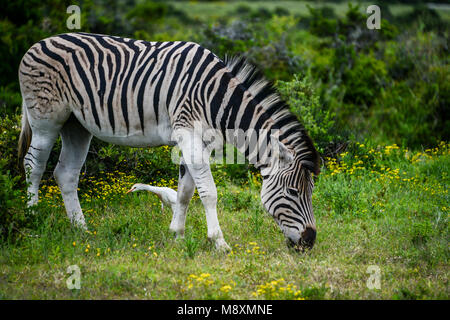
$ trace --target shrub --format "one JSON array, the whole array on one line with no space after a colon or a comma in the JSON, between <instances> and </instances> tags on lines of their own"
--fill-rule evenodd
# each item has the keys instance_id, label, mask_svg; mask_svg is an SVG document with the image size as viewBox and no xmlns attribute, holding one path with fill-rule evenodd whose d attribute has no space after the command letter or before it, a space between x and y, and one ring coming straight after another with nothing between
<instances>
[{"instance_id":1,"label":"shrub","mask_svg":"<svg viewBox=\"0 0 450 320\"><path fill-rule=\"evenodd\" d=\"M446 141L450 140L449 121L445 114L445 107L449 102L449 80L448 72L438 69L435 74L434 83L430 85L428 82L419 82L412 88L403 82L394 85L390 90L383 92L381 96L376 101L368 121L369 127L373 133L371 138L405 144L412 147L431 146L442 140Z\"/></svg>"},{"instance_id":2,"label":"shrub","mask_svg":"<svg viewBox=\"0 0 450 320\"><path fill-rule=\"evenodd\" d=\"M324 16L324 14L329 12L324 12L320 9L316 9L308 5L307 7L309 11L311 17L309 19L309 29L311 33L316 35L320 37L325 36L333 36L337 31L337 21Z\"/></svg>"},{"instance_id":3,"label":"shrub","mask_svg":"<svg viewBox=\"0 0 450 320\"><path fill-rule=\"evenodd\" d=\"M251 14L252 10L248 5L244 4L239 4L234 11L235 16L236 15L247 16L250 14Z\"/></svg>"},{"instance_id":4,"label":"shrub","mask_svg":"<svg viewBox=\"0 0 450 320\"><path fill-rule=\"evenodd\" d=\"M17 91L13 90L8 87L0 87L0 114L1 116L10 115L14 115L20 111L18 110L21 110L22 99L20 93Z\"/></svg>"},{"instance_id":5,"label":"shrub","mask_svg":"<svg viewBox=\"0 0 450 320\"><path fill-rule=\"evenodd\" d=\"M0 158L3 162L2 169L5 171L9 171L13 176L18 175L22 169L18 166L17 149L18 139L20 131L20 116L18 115L13 116L5 115L0 118Z\"/></svg>"},{"instance_id":6,"label":"shrub","mask_svg":"<svg viewBox=\"0 0 450 320\"><path fill-rule=\"evenodd\" d=\"M229 25L219 24L211 27L204 30L204 37L201 39L200 44L221 56L230 55L238 55L246 51L253 43L253 35L251 27L248 23L240 20L235 20Z\"/></svg>"},{"instance_id":7,"label":"shrub","mask_svg":"<svg viewBox=\"0 0 450 320\"><path fill-rule=\"evenodd\" d=\"M441 32L448 30L448 22L442 20L438 12L435 10L427 6L422 4L422 5L415 6L412 12L408 12L404 14L397 17L396 21L398 24L412 26L410 25L415 25L425 31L431 31L433 30Z\"/></svg>"},{"instance_id":8,"label":"shrub","mask_svg":"<svg viewBox=\"0 0 450 320\"><path fill-rule=\"evenodd\" d=\"M287 38L289 31L295 28L296 20L290 16L276 16L267 21L260 22L241 20L235 20L228 24L225 23L212 26L204 31L204 39L199 40L202 45L220 56L245 56L249 62L259 67L267 78L271 80L279 79L288 80L292 78L292 74L299 72L306 69L306 65L301 56L295 54L290 50Z\"/></svg>"},{"instance_id":9,"label":"shrub","mask_svg":"<svg viewBox=\"0 0 450 320\"><path fill-rule=\"evenodd\" d=\"M163 3L147 1L138 4L132 9L131 9L126 16L127 20L128 18L135 29L141 29L146 30L150 27L151 28L153 24L162 23L169 10L168 5Z\"/></svg>"},{"instance_id":10,"label":"shrub","mask_svg":"<svg viewBox=\"0 0 450 320\"><path fill-rule=\"evenodd\" d=\"M250 14L251 19L259 20L263 21L271 18L273 14L271 11L263 7L261 7L254 11Z\"/></svg>"},{"instance_id":11,"label":"shrub","mask_svg":"<svg viewBox=\"0 0 450 320\"><path fill-rule=\"evenodd\" d=\"M289 10L285 8L281 7L276 7L274 10L274 14L280 16L289 16L290 14Z\"/></svg>"},{"instance_id":12,"label":"shrub","mask_svg":"<svg viewBox=\"0 0 450 320\"><path fill-rule=\"evenodd\" d=\"M334 114L325 108L323 106L311 83L307 77L301 79L297 74L291 82L279 81L277 83L278 89L282 97L288 104L291 110L300 120L303 125L318 147L319 151L323 152L326 146L327 146L332 142L340 139L340 137L334 134Z\"/></svg>"},{"instance_id":13,"label":"shrub","mask_svg":"<svg viewBox=\"0 0 450 320\"><path fill-rule=\"evenodd\" d=\"M25 192L19 189L20 176L13 177L7 167L7 161L4 159L0 159L0 238L5 238L14 239L18 231L27 224L27 219L25 207Z\"/></svg>"},{"instance_id":14,"label":"shrub","mask_svg":"<svg viewBox=\"0 0 450 320\"><path fill-rule=\"evenodd\" d=\"M354 60L353 65L344 69L342 76L343 87L345 88L344 101L364 106L365 105L371 105L373 100L381 91L387 81L386 77L387 73L385 65L383 61L377 59L372 55L359 54L354 56Z\"/></svg>"},{"instance_id":15,"label":"shrub","mask_svg":"<svg viewBox=\"0 0 450 320\"><path fill-rule=\"evenodd\" d=\"M173 178L178 179L178 166L172 162L171 155L171 148L167 146L156 148L134 148L109 144L98 140L94 140L90 150L91 155L88 156L86 164L86 172L91 175L97 176L102 172L106 172L110 173L120 171L136 177L144 182L153 182L163 178L167 180Z\"/></svg>"}]
</instances>

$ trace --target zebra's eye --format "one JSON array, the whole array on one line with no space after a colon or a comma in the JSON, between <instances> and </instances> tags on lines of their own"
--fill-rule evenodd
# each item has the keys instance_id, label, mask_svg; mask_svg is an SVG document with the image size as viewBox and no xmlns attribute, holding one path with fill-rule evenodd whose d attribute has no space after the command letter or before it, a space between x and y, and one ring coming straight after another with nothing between
<instances>
[{"instance_id":1,"label":"zebra's eye","mask_svg":"<svg viewBox=\"0 0 450 320\"><path fill-rule=\"evenodd\" d=\"M298 195L298 190L293 188L287 188L288 195L289 193L292 197L293 196L297 197Z\"/></svg>"}]
</instances>

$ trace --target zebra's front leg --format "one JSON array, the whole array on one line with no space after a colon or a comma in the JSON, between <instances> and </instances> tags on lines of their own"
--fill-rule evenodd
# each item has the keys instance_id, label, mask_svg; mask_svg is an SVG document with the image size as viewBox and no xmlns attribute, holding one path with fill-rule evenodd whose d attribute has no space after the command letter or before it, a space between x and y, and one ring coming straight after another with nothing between
<instances>
[{"instance_id":1,"label":"zebra's front leg","mask_svg":"<svg viewBox=\"0 0 450 320\"><path fill-rule=\"evenodd\" d=\"M230 250L230 248L224 239L219 223L217 215L217 190L211 172L209 164L198 165L192 164L194 165L188 165L189 170L194 180L206 213L207 226L208 232L208 239L214 242L217 249L222 250Z\"/></svg>"},{"instance_id":2,"label":"zebra's front leg","mask_svg":"<svg viewBox=\"0 0 450 320\"><path fill-rule=\"evenodd\" d=\"M78 185L80 171L88 153L90 143L92 136L78 121L75 117L71 117L64 125L61 131L62 146L59 161L54 171L54 175L60 189L69 220L75 225L87 230L84 216L79 202L77 189Z\"/></svg>"},{"instance_id":3,"label":"zebra's front leg","mask_svg":"<svg viewBox=\"0 0 450 320\"><path fill-rule=\"evenodd\" d=\"M177 143L181 150L188 170L197 188L201 200L205 209L206 215L208 234L208 239L214 242L217 249L226 251L231 249L225 241L220 227L217 215L217 191L210 168L209 159L205 154L209 154L207 150L203 148L203 142L201 137L197 136L192 132L185 133L184 135L175 134Z\"/></svg>"},{"instance_id":4,"label":"zebra's front leg","mask_svg":"<svg viewBox=\"0 0 450 320\"><path fill-rule=\"evenodd\" d=\"M186 217L187 212L190 201L193 195L195 190L195 186L194 181L185 164L183 159L180 164L179 172L179 176L176 207L171 221L170 230L176 233L177 238L182 238L184 237Z\"/></svg>"}]
</instances>

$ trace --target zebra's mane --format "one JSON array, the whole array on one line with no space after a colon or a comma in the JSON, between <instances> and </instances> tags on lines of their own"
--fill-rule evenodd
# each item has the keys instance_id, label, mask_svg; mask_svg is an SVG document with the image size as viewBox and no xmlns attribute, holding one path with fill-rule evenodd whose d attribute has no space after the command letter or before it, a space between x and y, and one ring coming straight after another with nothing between
<instances>
[{"instance_id":1,"label":"zebra's mane","mask_svg":"<svg viewBox=\"0 0 450 320\"><path fill-rule=\"evenodd\" d=\"M282 99L272 83L265 79L260 71L243 57L233 57L225 56L224 61L231 74L240 81L245 88L267 112L267 116L275 120L274 129L282 129L286 133L283 138L288 138L289 142L289 147L297 154L308 169L318 175L320 171L320 156L315 148L312 140L307 133L305 129L294 114L290 110L288 105Z\"/></svg>"}]
</instances>

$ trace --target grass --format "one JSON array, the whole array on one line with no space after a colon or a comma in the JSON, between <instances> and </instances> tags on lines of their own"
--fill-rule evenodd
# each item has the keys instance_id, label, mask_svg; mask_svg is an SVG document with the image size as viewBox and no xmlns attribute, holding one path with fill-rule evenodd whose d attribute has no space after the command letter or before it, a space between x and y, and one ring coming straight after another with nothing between
<instances>
[{"instance_id":1,"label":"grass","mask_svg":"<svg viewBox=\"0 0 450 320\"><path fill-rule=\"evenodd\" d=\"M375 147L357 144L336 159L330 159L317 181L313 199L318 232L316 244L311 251L301 254L291 251L273 219L263 212L259 198L260 177L254 175L240 184L217 178L219 195L218 212L222 229L232 251L228 253L217 252L206 238L206 224L203 208L198 197L194 198L189 209L185 240L176 240L168 230L171 218L169 209L162 215L157 197L148 193L123 194L132 183L133 177L115 174L98 181L88 177L91 193L80 191L90 232L83 232L70 226L56 190L49 181L43 191L43 200L31 225L16 241L8 240L0 245L0 299L301 299L449 299L448 169L450 164L449 145L442 143L439 147L421 152L413 152L394 146ZM66 283L70 275L66 272L69 265L78 265L81 271L81 290L68 290ZM370 275L367 268L374 265L380 269L380 289L369 289L367 285ZM115 189L108 191L112 181ZM174 186L171 179L166 185Z\"/></svg>"},{"instance_id":2,"label":"grass","mask_svg":"<svg viewBox=\"0 0 450 320\"><path fill-rule=\"evenodd\" d=\"M308 15L308 11L307 5L315 8L325 6L333 8L337 16L341 17L344 16L348 8L348 2L354 5L359 4L361 13L366 14L366 8L374 3L366 1L331 2L323 1L318 2L304 1L222 1L214 2L176 1L171 4L178 9L184 10L190 16L205 21L210 21L213 19L224 16L232 16L236 14L236 10L243 5L253 10L264 8L272 11L277 8L282 8L287 10L292 14ZM414 4L392 4L388 6L393 15L399 15L412 12L414 8ZM444 5L436 7L436 10L441 17L446 20L450 19L450 11L448 7ZM377 4L380 6L383 17L383 5Z\"/></svg>"}]
</instances>

